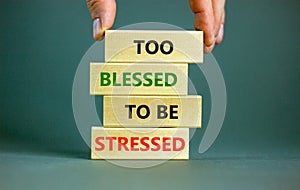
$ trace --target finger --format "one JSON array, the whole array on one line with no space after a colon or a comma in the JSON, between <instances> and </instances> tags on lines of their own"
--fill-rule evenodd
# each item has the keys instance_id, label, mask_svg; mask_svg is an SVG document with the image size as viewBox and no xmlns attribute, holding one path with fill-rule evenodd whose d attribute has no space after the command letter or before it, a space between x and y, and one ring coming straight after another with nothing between
<instances>
[{"instance_id":1,"label":"finger","mask_svg":"<svg viewBox=\"0 0 300 190\"><path fill-rule=\"evenodd\" d=\"M204 53L207 53L205 54L212 52L212 50L213 50L215 46L215 42L212 42L214 43L210 46L208 46L204 45Z\"/></svg>"},{"instance_id":2,"label":"finger","mask_svg":"<svg viewBox=\"0 0 300 190\"><path fill-rule=\"evenodd\" d=\"M204 53L207 54L212 52L216 44L216 37L215 37L213 42L211 46L208 46L204 45Z\"/></svg>"},{"instance_id":3,"label":"finger","mask_svg":"<svg viewBox=\"0 0 300 190\"><path fill-rule=\"evenodd\" d=\"M218 34L216 38L216 44L220 44L222 42L224 33L224 26L222 23Z\"/></svg>"},{"instance_id":4,"label":"finger","mask_svg":"<svg viewBox=\"0 0 300 190\"><path fill-rule=\"evenodd\" d=\"M220 29L217 37L216 38L216 44L220 44L222 42L224 34L224 30L225 18L225 12L224 10L222 17Z\"/></svg>"},{"instance_id":5,"label":"finger","mask_svg":"<svg viewBox=\"0 0 300 190\"><path fill-rule=\"evenodd\" d=\"M219 33L221 25L223 13L224 13L225 0L212 0L213 11L214 15L214 36L217 37Z\"/></svg>"},{"instance_id":6,"label":"finger","mask_svg":"<svg viewBox=\"0 0 300 190\"><path fill-rule=\"evenodd\" d=\"M196 30L200 30L204 32L204 44L209 47L213 45L214 41L214 16L213 12L212 1L210 0L189 0L190 7L191 9L194 13L194 26Z\"/></svg>"},{"instance_id":7,"label":"finger","mask_svg":"<svg viewBox=\"0 0 300 190\"><path fill-rule=\"evenodd\" d=\"M104 35L105 30L111 28L114 22L116 11L116 4L115 0L87 0L87 5L91 15L93 22L93 36L95 40L101 40Z\"/></svg>"}]
</instances>

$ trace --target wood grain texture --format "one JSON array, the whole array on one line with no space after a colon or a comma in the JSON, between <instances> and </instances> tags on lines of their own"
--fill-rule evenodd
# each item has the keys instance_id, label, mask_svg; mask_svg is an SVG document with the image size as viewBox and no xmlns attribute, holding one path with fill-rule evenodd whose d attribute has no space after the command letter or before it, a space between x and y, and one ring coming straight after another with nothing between
<instances>
[{"instance_id":1,"label":"wood grain texture","mask_svg":"<svg viewBox=\"0 0 300 190\"><path fill-rule=\"evenodd\" d=\"M187 95L188 85L188 64L138 64L98 63L90 63L90 94L93 95ZM151 79L152 84L151 86L148 79ZM106 79L109 74L109 79ZM129 79L125 81L125 79ZM110 83L108 86L108 82Z\"/></svg>"},{"instance_id":2,"label":"wood grain texture","mask_svg":"<svg viewBox=\"0 0 300 190\"><path fill-rule=\"evenodd\" d=\"M105 127L179 127L183 128L187 127L192 128L200 128L201 124L202 96L127 96L104 96L103 101L103 119ZM136 105L131 109L130 111L130 106ZM167 117L165 118L166 115L163 113L167 113Z\"/></svg>"},{"instance_id":3,"label":"wood grain texture","mask_svg":"<svg viewBox=\"0 0 300 190\"><path fill-rule=\"evenodd\" d=\"M105 36L105 62L155 62L159 63L163 62L184 63L203 63L203 31L164 31L156 30L152 31L144 30L107 30ZM173 51L170 50L170 45L167 41L172 42ZM154 40L158 45L157 47L149 40ZM138 39L142 42L137 42ZM149 50L152 54L146 51ZM149 43L148 47L147 45L148 41Z\"/></svg>"},{"instance_id":4,"label":"wood grain texture","mask_svg":"<svg viewBox=\"0 0 300 190\"><path fill-rule=\"evenodd\" d=\"M189 159L189 129L177 128L136 128L132 129L118 128L114 128L92 127L91 150L91 159Z\"/></svg>"}]
</instances>

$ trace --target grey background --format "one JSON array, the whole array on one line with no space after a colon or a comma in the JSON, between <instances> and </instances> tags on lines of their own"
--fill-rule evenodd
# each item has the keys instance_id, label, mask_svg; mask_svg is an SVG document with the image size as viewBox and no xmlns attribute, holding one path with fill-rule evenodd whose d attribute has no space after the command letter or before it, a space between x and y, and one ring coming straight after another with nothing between
<instances>
[{"instance_id":1,"label":"grey background","mask_svg":"<svg viewBox=\"0 0 300 190\"><path fill-rule=\"evenodd\" d=\"M200 160L185 162L170 162L158 167L142 170L133 170L116 167L103 161L95 162L89 160L89 148L83 141L76 127L72 110L72 83L78 63L85 52L93 43L90 17L84 1L75 0L57 1L34 0L28 1L12 0L0 2L1 25L0 72L0 189L36 188L53 189L77 189L109 186L117 188L126 182L128 187L149 188L155 185L149 181L157 181L156 187L173 188L195 187L202 186L207 188L250 189L298 189L300 178L299 172L300 144L299 134L300 108L300 66L299 61L300 3L296 0L283 1L277 0L233 0L227 2L227 8L224 43L215 48L214 55L220 64L226 84L228 100L226 116L221 132L211 149L202 155L196 152L209 116L208 112L204 112L204 128L197 131L191 143L191 158ZM193 29L193 16L186 1L162 0L143 1L139 0L118 1L118 10L114 28L138 22L165 22L187 29ZM204 80L190 67L190 76L194 82L198 80L197 91L208 99L203 110L209 110L209 90ZM157 177L158 172L164 175L166 180ZM110 183L119 179L119 183Z\"/></svg>"}]
</instances>

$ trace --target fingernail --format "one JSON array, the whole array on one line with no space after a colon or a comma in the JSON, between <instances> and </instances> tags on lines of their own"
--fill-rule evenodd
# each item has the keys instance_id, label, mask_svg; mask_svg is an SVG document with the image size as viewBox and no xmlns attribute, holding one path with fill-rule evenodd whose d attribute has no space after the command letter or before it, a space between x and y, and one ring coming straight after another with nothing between
<instances>
[{"instance_id":1,"label":"fingernail","mask_svg":"<svg viewBox=\"0 0 300 190\"><path fill-rule=\"evenodd\" d=\"M224 24L221 24L218 34L218 36L223 32L224 28Z\"/></svg>"},{"instance_id":2,"label":"fingernail","mask_svg":"<svg viewBox=\"0 0 300 190\"><path fill-rule=\"evenodd\" d=\"M95 18L97 19L93 20L93 36L96 41L97 39L97 41L102 39L104 32L103 28L102 30L101 22L99 18Z\"/></svg>"}]
</instances>

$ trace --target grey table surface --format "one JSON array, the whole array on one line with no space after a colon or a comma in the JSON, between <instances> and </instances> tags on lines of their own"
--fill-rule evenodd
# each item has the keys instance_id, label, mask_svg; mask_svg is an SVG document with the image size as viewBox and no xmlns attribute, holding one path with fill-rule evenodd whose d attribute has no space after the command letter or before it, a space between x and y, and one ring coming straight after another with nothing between
<instances>
[{"instance_id":1,"label":"grey table surface","mask_svg":"<svg viewBox=\"0 0 300 190\"><path fill-rule=\"evenodd\" d=\"M137 169L120 167L104 160L90 160L88 153L75 153L69 154L62 152L51 152L34 148L28 148L2 143L0 150L0 190L7 190L28 189L33 190L37 189L50 190L70 189L74 190L81 189L142 189L146 190L161 189L249 189L270 189L274 190L279 189L298 190L300 186L300 159L294 158L244 158L233 157L229 158L204 158L199 160L177 161L171 160L159 165L153 167Z\"/></svg>"}]
</instances>

